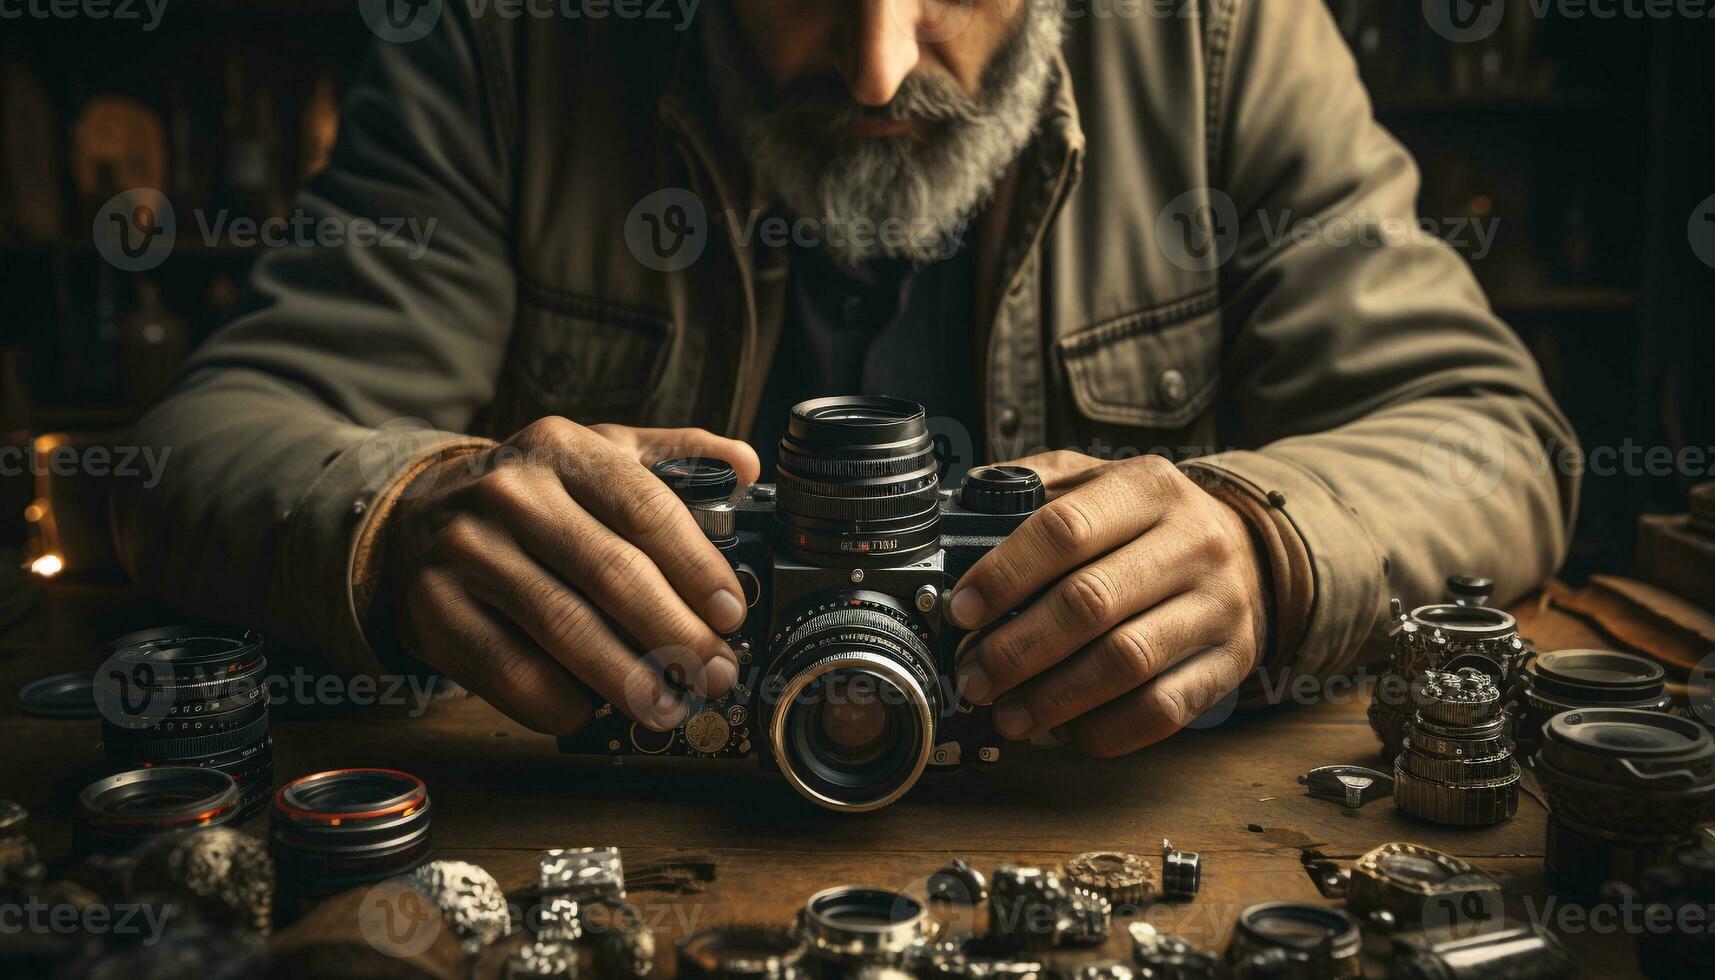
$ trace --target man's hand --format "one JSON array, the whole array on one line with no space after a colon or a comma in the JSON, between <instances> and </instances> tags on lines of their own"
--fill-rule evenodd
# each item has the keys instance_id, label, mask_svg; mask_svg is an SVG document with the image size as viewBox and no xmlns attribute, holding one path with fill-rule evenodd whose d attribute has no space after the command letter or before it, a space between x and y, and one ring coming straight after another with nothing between
<instances>
[{"instance_id":1,"label":"man's hand","mask_svg":"<svg viewBox=\"0 0 1715 980\"><path fill-rule=\"evenodd\" d=\"M980 629L1043 589L1047 590L1013 619L967 643L956 676L967 700L994 704L994 724L1005 737L1023 739L1047 730L1092 756L1117 756L1158 741L1181 728L1241 683L1254 666L1266 640L1267 618L1261 566L1244 520L1161 457L1149 456L1114 463L1070 452L1056 452L1016 461L1040 473L1052 499L968 571L955 588L947 613L960 628Z\"/></svg>"},{"instance_id":2,"label":"man's hand","mask_svg":"<svg viewBox=\"0 0 1715 980\"><path fill-rule=\"evenodd\" d=\"M664 677L710 698L724 695L738 679L735 656L718 634L738 628L745 614L740 586L728 563L699 530L687 509L647 467L660 459L683 455L714 456L732 463L742 482L754 482L761 466L750 446L697 429L656 430L604 425L585 427L562 418L545 418L484 453L441 461L413 479L381 530L386 556L381 594L392 606L406 651L482 696L526 726L552 734L571 733L591 719L592 706L574 677L639 722L661 731L676 726L688 708Z\"/></svg>"}]
</instances>

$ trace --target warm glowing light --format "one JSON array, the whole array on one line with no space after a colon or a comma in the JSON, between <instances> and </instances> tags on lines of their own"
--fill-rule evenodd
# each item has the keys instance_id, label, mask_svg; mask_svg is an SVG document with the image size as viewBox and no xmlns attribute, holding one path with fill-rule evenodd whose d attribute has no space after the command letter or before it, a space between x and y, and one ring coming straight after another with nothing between
<instances>
[{"instance_id":1,"label":"warm glowing light","mask_svg":"<svg viewBox=\"0 0 1715 980\"><path fill-rule=\"evenodd\" d=\"M26 522L32 523L36 523L40 522L46 512L42 504L38 503L30 503L24 510L23 515Z\"/></svg>"},{"instance_id":2,"label":"warm glowing light","mask_svg":"<svg viewBox=\"0 0 1715 980\"><path fill-rule=\"evenodd\" d=\"M59 555L53 553L49 553L36 558L30 566L32 573L44 578L50 578L58 574L64 568L63 561Z\"/></svg>"}]
</instances>

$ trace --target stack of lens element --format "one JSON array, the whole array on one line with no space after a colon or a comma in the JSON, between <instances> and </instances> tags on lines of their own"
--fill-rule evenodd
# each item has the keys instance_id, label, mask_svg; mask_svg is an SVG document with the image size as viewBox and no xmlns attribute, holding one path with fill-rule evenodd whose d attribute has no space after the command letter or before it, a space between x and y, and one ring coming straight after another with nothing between
<instances>
[{"instance_id":1,"label":"stack of lens element","mask_svg":"<svg viewBox=\"0 0 1715 980\"><path fill-rule=\"evenodd\" d=\"M1394 767L1396 805L1407 814L1432 822L1461 826L1491 825L1509 819L1516 811L1520 771L1507 730L1508 718L1501 709L1500 693L1491 677L1477 668L1464 667L1453 673L1430 671L1420 691L1417 708Z\"/></svg>"},{"instance_id":2,"label":"stack of lens element","mask_svg":"<svg viewBox=\"0 0 1715 980\"><path fill-rule=\"evenodd\" d=\"M840 396L806 401L793 406L776 467L780 545L797 559L818 565L844 567L871 564L909 564L939 549L939 468L922 406L887 396Z\"/></svg>"},{"instance_id":3,"label":"stack of lens element","mask_svg":"<svg viewBox=\"0 0 1715 980\"><path fill-rule=\"evenodd\" d=\"M116 640L94 683L102 717L103 741L108 764L116 771L172 766L198 766L225 773L237 783L240 795L239 820L265 809L273 788L272 745L264 680L266 667L261 636L250 630L218 627L172 627L131 633Z\"/></svg>"},{"instance_id":4,"label":"stack of lens element","mask_svg":"<svg viewBox=\"0 0 1715 980\"><path fill-rule=\"evenodd\" d=\"M1517 684L1514 735L1520 757L1534 756L1541 747L1541 728L1552 716L1578 708L1628 708L1664 712L1672 708L1671 696L1667 693L1665 671L1656 663L1640 656L1604 650L1563 650L1541 654L1519 671Z\"/></svg>"},{"instance_id":5,"label":"stack of lens element","mask_svg":"<svg viewBox=\"0 0 1715 980\"><path fill-rule=\"evenodd\" d=\"M1537 763L1538 780L1548 798L1550 812L1545 862L1560 888L1586 896L1595 894L1606 881L1636 885L1650 867L1667 862L1676 850L1694 839L1700 824L1715 817L1715 738L1701 726L1678 716L1636 709L1578 709L1555 716L1543 728L1543 744Z\"/></svg>"},{"instance_id":6,"label":"stack of lens element","mask_svg":"<svg viewBox=\"0 0 1715 980\"><path fill-rule=\"evenodd\" d=\"M224 825L237 819L240 808L240 789L229 775L205 767L167 767L122 772L90 784L79 794L74 823L74 848L81 856L127 854L149 840L167 832Z\"/></svg>"},{"instance_id":7,"label":"stack of lens element","mask_svg":"<svg viewBox=\"0 0 1715 980\"><path fill-rule=\"evenodd\" d=\"M393 769L339 769L305 776L284 785L275 795L270 817L269 849L277 868L276 922L290 922L316 902L358 886L376 883L417 868L428 860L431 848L429 796L421 779Z\"/></svg>"},{"instance_id":8,"label":"stack of lens element","mask_svg":"<svg viewBox=\"0 0 1715 980\"><path fill-rule=\"evenodd\" d=\"M1389 664L1382 673L1368 711L1369 722L1383 745L1384 757L1395 758L1402 749L1405 732L1411 721L1413 702L1429 671L1452 671L1463 665L1481 668L1503 689L1510 685L1527 651L1514 617L1502 610L1456 602L1421 606L1406 613L1397 598L1392 603L1394 623L1389 632L1392 648Z\"/></svg>"}]
</instances>

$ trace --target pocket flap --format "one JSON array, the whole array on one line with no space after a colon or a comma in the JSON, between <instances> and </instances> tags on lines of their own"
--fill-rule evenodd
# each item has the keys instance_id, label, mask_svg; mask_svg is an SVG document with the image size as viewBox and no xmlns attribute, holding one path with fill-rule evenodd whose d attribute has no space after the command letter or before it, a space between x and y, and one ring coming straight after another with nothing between
<instances>
[{"instance_id":1,"label":"pocket flap","mask_svg":"<svg viewBox=\"0 0 1715 980\"><path fill-rule=\"evenodd\" d=\"M1159 428L1178 428L1188 425L1206 411L1218 391L1221 350L1221 323L1217 293L1210 291L1187 299L1115 318L1062 337L1057 343L1077 407L1085 417L1106 423Z\"/></svg>"}]
</instances>

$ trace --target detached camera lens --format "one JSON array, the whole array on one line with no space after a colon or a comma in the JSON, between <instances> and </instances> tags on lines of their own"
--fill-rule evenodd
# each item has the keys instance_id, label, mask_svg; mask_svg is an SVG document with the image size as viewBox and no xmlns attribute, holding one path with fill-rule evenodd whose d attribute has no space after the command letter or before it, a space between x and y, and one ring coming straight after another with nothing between
<instances>
[{"instance_id":1,"label":"detached camera lens","mask_svg":"<svg viewBox=\"0 0 1715 980\"><path fill-rule=\"evenodd\" d=\"M358 885L377 882L414 869L426 860L430 850L430 801L423 781L406 773L384 769L346 769L313 774L286 784L276 794L271 812L270 849L276 864L284 910L290 918L299 903L318 900Z\"/></svg>"},{"instance_id":2,"label":"detached camera lens","mask_svg":"<svg viewBox=\"0 0 1715 980\"><path fill-rule=\"evenodd\" d=\"M805 401L792 408L786 436L781 440L777 468L777 507L782 547L800 560L819 565L902 564L919 560L938 549L939 471L923 408L912 402L881 396L844 396Z\"/></svg>"},{"instance_id":3,"label":"detached camera lens","mask_svg":"<svg viewBox=\"0 0 1715 980\"><path fill-rule=\"evenodd\" d=\"M819 891L808 900L801 914L800 929L815 958L841 963L864 962L876 963L898 962L908 955L914 946L927 937L929 922L925 906L907 895L876 888L841 886Z\"/></svg>"},{"instance_id":4,"label":"detached camera lens","mask_svg":"<svg viewBox=\"0 0 1715 980\"><path fill-rule=\"evenodd\" d=\"M239 781L241 820L265 808L272 790L272 745L264 684L266 665L261 637L250 630L215 627L170 627L136 632L119 638L93 684L101 714L104 752L113 769L191 766L223 770Z\"/></svg>"},{"instance_id":5,"label":"detached camera lens","mask_svg":"<svg viewBox=\"0 0 1715 980\"><path fill-rule=\"evenodd\" d=\"M230 775L205 768L187 767L166 767L123 772L92 783L79 794L73 845L80 854L125 854L150 838L175 830L215 826L233 821L239 810L239 789Z\"/></svg>"},{"instance_id":6,"label":"detached camera lens","mask_svg":"<svg viewBox=\"0 0 1715 980\"><path fill-rule=\"evenodd\" d=\"M1519 713L1515 723L1515 735L1521 755L1534 755L1541 746L1541 726L1556 714L1578 708L1629 708L1665 712L1673 705L1666 688L1666 674L1661 666L1645 658L1619 652L1598 650L1564 650L1540 654L1519 673Z\"/></svg>"},{"instance_id":7,"label":"detached camera lens","mask_svg":"<svg viewBox=\"0 0 1715 980\"><path fill-rule=\"evenodd\" d=\"M1290 960L1307 964L1312 968L1308 975L1335 977L1360 976L1362 972L1360 959L1361 937L1359 926L1351 915L1339 909L1298 902L1269 902L1246 907L1239 917L1228 952L1229 962L1240 964L1253 957L1282 953Z\"/></svg>"}]
</instances>

